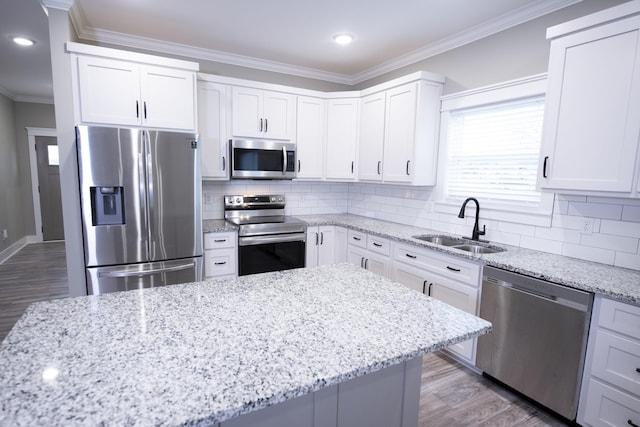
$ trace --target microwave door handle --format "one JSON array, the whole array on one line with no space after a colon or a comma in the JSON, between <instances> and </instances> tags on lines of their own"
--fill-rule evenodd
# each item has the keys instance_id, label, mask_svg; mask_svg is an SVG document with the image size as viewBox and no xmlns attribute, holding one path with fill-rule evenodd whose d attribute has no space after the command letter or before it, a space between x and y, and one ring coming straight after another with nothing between
<instances>
[{"instance_id":1,"label":"microwave door handle","mask_svg":"<svg viewBox=\"0 0 640 427\"><path fill-rule=\"evenodd\" d=\"M284 147L282 148L283 156L283 169L282 171L283 175L286 174L287 168L287 151L286 147Z\"/></svg>"}]
</instances>

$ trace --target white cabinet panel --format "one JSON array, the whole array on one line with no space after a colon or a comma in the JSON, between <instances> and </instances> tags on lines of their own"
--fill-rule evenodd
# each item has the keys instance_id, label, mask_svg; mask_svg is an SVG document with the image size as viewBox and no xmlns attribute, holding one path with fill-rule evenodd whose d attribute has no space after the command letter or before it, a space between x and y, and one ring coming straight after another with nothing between
<instances>
[{"instance_id":1,"label":"white cabinet panel","mask_svg":"<svg viewBox=\"0 0 640 427\"><path fill-rule=\"evenodd\" d=\"M347 99L333 99L328 101L326 153L325 175L327 179L342 180L354 180L357 175L357 168L356 161L358 134L359 101L356 97Z\"/></svg>"},{"instance_id":2,"label":"white cabinet panel","mask_svg":"<svg viewBox=\"0 0 640 427\"><path fill-rule=\"evenodd\" d=\"M543 189L576 192L583 194L617 193L624 195L632 195L640 129L640 16L626 19L554 39L551 44L548 90L546 100L543 135L538 184Z\"/></svg>"},{"instance_id":3,"label":"white cabinet panel","mask_svg":"<svg viewBox=\"0 0 640 427\"><path fill-rule=\"evenodd\" d=\"M375 181L382 181L383 154L385 123L385 110L386 100L385 91L362 98L361 103L360 131L359 136L359 162L358 175L360 180Z\"/></svg>"},{"instance_id":4,"label":"white cabinet panel","mask_svg":"<svg viewBox=\"0 0 640 427\"><path fill-rule=\"evenodd\" d=\"M435 141L417 140L416 136L417 116L417 84L413 83L387 91L387 109L385 123L384 172L384 181L411 183L416 168L425 167L423 163L417 166L416 161L423 160L414 158L414 148L416 144L430 144L434 147ZM425 159L429 165L432 159ZM421 117L420 120L427 120L427 117Z\"/></svg>"},{"instance_id":5,"label":"white cabinet panel","mask_svg":"<svg viewBox=\"0 0 640 427\"><path fill-rule=\"evenodd\" d=\"M133 126L140 125L155 128L175 130L194 131L196 127L195 108L195 73L191 71L139 64L114 59L89 56L78 56L79 111L81 122L86 123Z\"/></svg>"},{"instance_id":6,"label":"white cabinet panel","mask_svg":"<svg viewBox=\"0 0 640 427\"><path fill-rule=\"evenodd\" d=\"M203 244L204 248L204 272L205 278L232 278L237 277L237 232L212 232L204 234Z\"/></svg>"},{"instance_id":7,"label":"white cabinet panel","mask_svg":"<svg viewBox=\"0 0 640 427\"><path fill-rule=\"evenodd\" d=\"M297 179L314 179L318 180L323 178L325 146L325 124L326 102L322 99L310 97L298 97L297 104L297 110L296 139L298 163L297 166Z\"/></svg>"},{"instance_id":8,"label":"white cabinet panel","mask_svg":"<svg viewBox=\"0 0 640 427\"><path fill-rule=\"evenodd\" d=\"M336 237L336 226L313 226L307 228L306 259L306 267L311 267L332 264L340 261L336 261L336 248L337 244Z\"/></svg>"},{"instance_id":9,"label":"white cabinet panel","mask_svg":"<svg viewBox=\"0 0 640 427\"><path fill-rule=\"evenodd\" d=\"M228 124L227 112L230 87L222 84L203 81L198 81L198 117L201 153L201 174L203 179L214 178L228 178Z\"/></svg>"},{"instance_id":10,"label":"white cabinet panel","mask_svg":"<svg viewBox=\"0 0 640 427\"><path fill-rule=\"evenodd\" d=\"M636 425L640 425L640 399L620 391L612 387L606 385L594 379L590 379L588 385L589 392L587 400L583 403L586 409L585 418L582 422L584 425L596 427L627 426L631 426L630 421Z\"/></svg>"},{"instance_id":11,"label":"white cabinet panel","mask_svg":"<svg viewBox=\"0 0 640 427\"><path fill-rule=\"evenodd\" d=\"M234 136L243 137L254 137L270 139L279 139L292 140L295 135L295 97L290 94L268 91L252 88L234 86L232 90L233 106L232 132Z\"/></svg>"}]
</instances>

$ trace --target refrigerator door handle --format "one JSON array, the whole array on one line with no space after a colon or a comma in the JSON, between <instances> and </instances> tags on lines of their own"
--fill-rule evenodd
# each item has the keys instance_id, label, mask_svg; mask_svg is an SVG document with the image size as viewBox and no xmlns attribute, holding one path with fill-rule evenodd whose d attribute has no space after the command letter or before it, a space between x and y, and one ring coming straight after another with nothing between
<instances>
[{"instance_id":1,"label":"refrigerator door handle","mask_svg":"<svg viewBox=\"0 0 640 427\"><path fill-rule=\"evenodd\" d=\"M185 264L163 268L157 268L153 269L132 271L130 270L122 270L118 271L100 272L98 275L99 277L110 278L137 277L152 275L158 273L170 272L177 271L185 270L194 267L195 263L192 261Z\"/></svg>"},{"instance_id":2,"label":"refrigerator door handle","mask_svg":"<svg viewBox=\"0 0 640 427\"><path fill-rule=\"evenodd\" d=\"M140 187L146 189L145 194L146 194L144 202L145 204L144 214L148 225L147 230L147 259L151 259L155 254L155 242L152 237L155 229L155 225L149 212L150 207L153 206L154 196L154 179L153 160L151 150L151 137L148 130L143 131L143 141L145 165L145 175Z\"/></svg>"}]
</instances>

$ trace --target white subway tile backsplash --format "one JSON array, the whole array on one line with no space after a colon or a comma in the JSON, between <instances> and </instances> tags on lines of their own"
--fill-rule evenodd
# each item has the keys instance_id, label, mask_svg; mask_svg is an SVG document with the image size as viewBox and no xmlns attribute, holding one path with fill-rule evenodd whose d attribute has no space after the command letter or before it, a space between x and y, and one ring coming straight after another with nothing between
<instances>
[{"instance_id":1,"label":"white subway tile backsplash","mask_svg":"<svg viewBox=\"0 0 640 427\"><path fill-rule=\"evenodd\" d=\"M540 238L528 236L522 236L520 240L520 246L525 248L547 252L557 254L562 254L563 242Z\"/></svg>"},{"instance_id":2,"label":"white subway tile backsplash","mask_svg":"<svg viewBox=\"0 0 640 427\"><path fill-rule=\"evenodd\" d=\"M518 234L528 236L535 236L536 227L531 225L523 224L519 224L507 222L497 222L497 230L505 232L514 234Z\"/></svg>"},{"instance_id":3,"label":"white subway tile backsplash","mask_svg":"<svg viewBox=\"0 0 640 427\"><path fill-rule=\"evenodd\" d=\"M616 252L615 258L614 265L620 267L633 269L640 270L640 254L632 254L621 252Z\"/></svg>"},{"instance_id":4,"label":"white subway tile backsplash","mask_svg":"<svg viewBox=\"0 0 640 427\"><path fill-rule=\"evenodd\" d=\"M637 253L638 247L638 239L597 233L598 234L582 235L581 242L581 246L586 246L631 253Z\"/></svg>"},{"instance_id":5,"label":"white subway tile backsplash","mask_svg":"<svg viewBox=\"0 0 640 427\"><path fill-rule=\"evenodd\" d=\"M585 217L620 220L622 215L622 205L595 203L569 202L568 211L569 215Z\"/></svg>"},{"instance_id":6,"label":"white subway tile backsplash","mask_svg":"<svg viewBox=\"0 0 640 427\"><path fill-rule=\"evenodd\" d=\"M604 249L579 245L567 243L563 243L562 255L568 256L581 259L612 265L615 258L615 251Z\"/></svg>"},{"instance_id":7,"label":"white subway tile backsplash","mask_svg":"<svg viewBox=\"0 0 640 427\"><path fill-rule=\"evenodd\" d=\"M601 220L600 232L606 234L629 237L640 239L640 223L623 221Z\"/></svg>"},{"instance_id":8,"label":"white subway tile backsplash","mask_svg":"<svg viewBox=\"0 0 640 427\"><path fill-rule=\"evenodd\" d=\"M625 221L637 222L640 223L640 206L624 205L626 206L623 206L622 216L622 220Z\"/></svg>"},{"instance_id":9,"label":"white subway tile backsplash","mask_svg":"<svg viewBox=\"0 0 640 427\"><path fill-rule=\"evenodd\" d=\"M535 237L542 239L552 240L561 242L565 242L577 244L580 244L581 238L581 233L577 231L563 228L547 227L536 227Z\"/></svg>"}]
</instances>

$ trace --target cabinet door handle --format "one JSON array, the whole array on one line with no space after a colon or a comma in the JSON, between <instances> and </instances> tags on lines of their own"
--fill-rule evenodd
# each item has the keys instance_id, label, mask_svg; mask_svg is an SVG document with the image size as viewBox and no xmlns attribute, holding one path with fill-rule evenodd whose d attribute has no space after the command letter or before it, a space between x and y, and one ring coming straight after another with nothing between
<instances>
[{"instance_id":1,"label":"cabinet door handle","mask_svg":"<svg viewBox=\"0 0 640 427\"><path fill-rule=\"evenodd\" d=\"M259 120L259 132L262 132L263 130L263 120L261 117Z\"/></svg>"},{"instance_id":2,"label":"cabinet door handle","mask_svg":"<svg viewBox=\"0 0 640 427\"><path fill-rule=\"evenodd\" d=\"M139 112L139 102L140 101L136 100L136 118L139 118L140 117Z\"/></svg>"},{"instance_id":3,"label":"cabinet door handle","mask_svg":"<svg viewBox=\"0 0 640 427\"><path fill-rule=\"evenodd\" d=\"M265 128L264 132L266 133L268 130L268 119L265 119Z\"/></svg>"},{"instance_id":4,"label":"cabinet door handle","mask_svg":"<svg viewBox=\"0 0 640 427\"><path fill-rule=\"evenodd\" d=\"M225 171L226 169L226 161L224 155L222 158L222 171Z\"/></svg>"},{"instance_id":5,"label":"cabinet door handle","mask_svg":"<svg viewBox=\"0 0 640 427\"><path fill-rule=\"evenodd\" d=\"M423 282L423 286L422 293L425 294L426 292L426 286L427 282L425 279Z\"/></svg>"},{"instance_id":6,"label":"cabinet door handle","mask_svg":"<svg viewBox=\"0 0 640 427\"><path fill-rule=\"evenodd\" d=\"M147 119L147 106L146 102L147 101L143 102L143 109L144 115L144 119Z\"/></svg>"},{"instance_id":7,"label":"cabinet door handle","mask_svg":"<svg viewBox=\"0 0 640 427\"><path fill-rule=\"evenodd\" d=\"M627 424L628 424L633 427L640 427L640 425L639 425L635 423L630 419L628 419Z\"/></svg>"},{"instance_id":8,"label":"cabinet door handle","mask_svg":"<svg viewBox=\"0 0 640 427\"><path fill-rule=\"evenodd\" d=\"M640 368L636 368L636 372L639 373L640 373Z\"/></svg>"},{"instance_id":9,"label":"cabinet door handle","mask_svg":"<svg viewBox=\"0 0 640 427\"><path fill-rule=\"evenodd\" d=\"M225 265L226 263L226 261L222 261L224 262L216 262L213 264L218 265Z\"/></svg>"},{"instance_id":10,"label":"cabinet door handle","mask_svg":"<svg viewBox=\"0 0 640 427\"><path fill-rule=\"evenodd\" d=\"M458 268L456 268L448 266L446 268L451 271L458 272L462 271Z\"/></svg>"},{"instance_id":11,"label":"cabinet door handle","mask_svg":"<svg viewBox=\"0 0 640 427\"><path fill-rule=\"evenodd\" d=\"M226 242L226 239L215 239L214 242L217 243L221 243Z\"/></svg>"},{"instance_id":12,"label":"cabinet door handle","mask_svg":"<svg viewBox=\"0 0 640 427\"><path fill-rule=\"evenodd\" d=\"M377 168L377 174L380 175L381 173L381 161L378 161Z\"/></svg>"},{"instance_id":13,"label":"cabinet door handle","mask_svg":"<svg viewBox=\"0 0 640 427\"><path fill-rule=\"evenodd\" d=\"M360 263L361 268L364 268L364 257L361 257L361 265Z\"/></svg>"},{"instance_id":14,"label":"cabinet door handle","mask_svg":"<svg viewBox=\"0 0 640 427\"><path fill-rule=\"evenodd\" d=\"M431 296L431 292L433 283L429 283L427 295L430 296Z\"/></svg>"},{"instance_id":15,"label":"cabinet door handle","mask_svg":"<svg viewBox=\"0 0 640 427\"><path fill-rule=\"evenodd\" d=\"M301 162L302 161L298 160L298 172L300 172L301 166Z\"/></svg>"},{"instance_id":16,"label":"cabinet door handle","mask_svg":"<svg viewBox=\"0 0 640 427\"><path fill-rule=\"evenodd\" d=\"M317 231L315 234L315 245L317 246L319 241L319 237Z\"/></svg>"},{"instance_id":17,"label":"cabinet door handle","mask_svg":"<svg viewBox=\"0 0 640 427\"><path fill-rule=\"evenodd\" d=\"M351 172L353 175L354 171L354 161L352 161L351 164Z\"/></svg>"},{"instance_id":18,"label":"cabinet door handle","mask_svg":"<svg viewBox=\"0 0 640 427\"><path fill-rule=\"evenodd\" d=\"M323 232L320 232L320 245L323 245Z\"/></svg>"},{"instance_id":19,"label":"cabinet door handle","mask_svg":"<svg viewBox=\"0 0 640 427\"><path fill-rule=\"evenodd\" d=\"M353 236L352 238L357 241L361 241L361 238L356 236Z\"/></svg>"},{"instance_id":20,"label":"cabinet door handle","mask_svg":"<svg viewBox=\"0 0 640 427\"><path fill-rule=\"evenodd\" d=\"M365 261L364 268L367 269L368 269L368 259L365 259Z\"/></svg>"},{"instance_id":21,"label":"cabinet door handle","mask_svg":"<svg viewBox=\"0 0 640 427\"><path fill-rule=\"evenodd\" d=\"M405 253L405 256L411 259L415 259L418 257L416 256L411 254Z\"/></svg>"},{"instance_id":22,"label":"cabinet door handle","mask_svg":"<svg viewBox=\"0 0 640 427\"><path fill-rule=\"evenodd\" d=\"M409 168L410 164L410 160L407 160L406 165L406 175L410 176L408 175L410 175Z\"/></svg>"},{"instance_id":23,"label":"cabinet door handle","mask_svg":"<svg viewBox=\"0 0 640 427\"><path fill-rule=\"evenodd\" d=\"M377 247L382 247L383 245L379 243L375 242L373 242L373 245Z\"/></svg>"},{"instance_id":24,"label":"cabinet door handle","mask_svg":"<svg viewBox=\"0 0 640 427\"><path fill-rule=\"evenodd\" d=\"M543 178L547 178L547 165L549 157L550 156L545 156L543 164Z\"/></svg>"}]
</instances>

